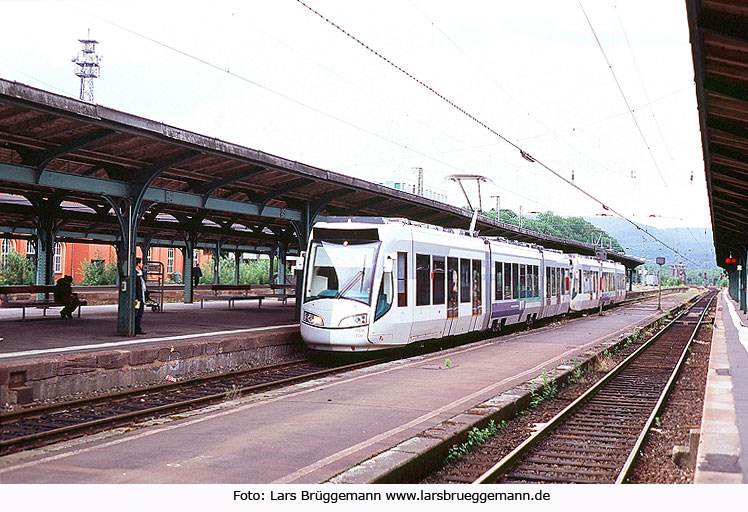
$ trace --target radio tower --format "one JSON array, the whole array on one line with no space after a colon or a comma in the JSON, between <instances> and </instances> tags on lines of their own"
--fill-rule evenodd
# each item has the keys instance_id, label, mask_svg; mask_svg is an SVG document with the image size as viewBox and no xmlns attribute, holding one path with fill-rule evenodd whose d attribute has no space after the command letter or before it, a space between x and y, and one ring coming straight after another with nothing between
<instances>
[{"instance_id":1,"label":"radio tower","mask_svg":"<svg viewBox=\"0 0 748 512\"><path fill-rule=\"evenodd\" d=\"M81 79L80 90L80 100L86 101L92 103L94 102L94 84L93 79L99 77L100 73L100 68L99 64L100 58L96 53L95 46L99 42L90 38L90 29L88 29L88 39L78 39L82 47L77 57L73 58L72 62L76 64L75 73Z\"/></svg>"}]
</instances>

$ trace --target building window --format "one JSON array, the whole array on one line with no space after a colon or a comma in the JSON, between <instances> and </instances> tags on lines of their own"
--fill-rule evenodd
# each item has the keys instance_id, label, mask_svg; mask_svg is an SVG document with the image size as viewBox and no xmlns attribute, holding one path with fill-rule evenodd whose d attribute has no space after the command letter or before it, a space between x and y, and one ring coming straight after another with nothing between
<instances>
[{"instance_id":1,"label":"building window","mask_svg":"<svg viewBox=\"0 0 748 512\"><path fill-rule=\"evenodd\" d=\"M167 253L167 274L168 272L170 274L174 272L174 248L168 248Z\"/></svg>"},{"instance_id":2,"label":"building window","mask_svg":"<svg viewBox=\"0 0 748 512\"><path fill-rule=\"evenodd\" d=\"M6 256L8 255L14 250L12 242L10 239L3 239L0 248L0 263L4 264L6 260Z\"/></svg>"},{"instance_id":3,"label":"building window","mask_svg":"<svg viewBox=\"0 0 748 512\"><path fill-rule=\"evenodd\" d=\"M62 244L58 242L54 245L53 268L53 272L56 274L62 274Z\"/></svg>"}]
</instances>

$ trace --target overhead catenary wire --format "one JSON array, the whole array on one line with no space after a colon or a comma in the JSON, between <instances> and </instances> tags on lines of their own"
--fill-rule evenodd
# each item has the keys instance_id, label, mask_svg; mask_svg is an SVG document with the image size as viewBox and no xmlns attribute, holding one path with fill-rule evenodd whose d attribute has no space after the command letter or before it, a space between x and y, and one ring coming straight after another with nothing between
<instances>
[{"instance_id":1,"label":"overhead catenary wire","mask_svg":"<svg viewBox=\"0 0 748 512\"><path fill-rule=\"evenodd\" d=\"M406 70L327 17L301 0L295 1L318 17L399 72L418 84L469 119L520 152L521 156L530 162L536 163L561 180L582 194L601 206L607 211L611 212L630 223L666 248L679 255L684 259L696 264L693 260L688 258L630 219L605 203L526 151L508 138L482 121L428 84ZM654 158L650 149L650 156Z\"/></svg>"},{"instance_id":2,"label":"overhead catenary wire","mask_svg":"<svg viewBox=\"0 0 748 512\"><path fill-rule=\"evenodd\" d=\"M517 107L550 133L550 135L560 141L578 154L587 159L599 167L609 171L610 169L604 164L584 153L572 144L558 134L558 130L554 130L535 115L523 104L512 95L506 88L481 66L475 63L471 57L455 40L433 21L411 0L408 1L416 11L425 19L474 67L482 74L499 90L513 102ZM519 140L525 140L531 137L527 137Z\"/></svg>"},{"instance_id":3,"label":"overhead catenary wire","mask_svg":"<svg viewBox=\"0 0 748 512\"><path fill-rule=\"evenodd\" d=\"M462 169L406 145L398 142L316 108L264 85L258 82L224 68L207 60L184 51L97 15L88 13L92 16L125 31L191 59L216 70L220 71L284 99L360 131L454 169L462 171ZM622 214L611 208L542 162L531 156L516 144L473 116L463 109L403 69L395 65L357 39L340 28L335 26L340 30L373 53L379 56L443 100L511 146L520 151L524 158L536 163L601 206L605 209L614 213L649 235L652 239L676 253L681 254ZM298 1L302 5L330 23L334 24L312 9L303 2ZM538 204L543 204L534 200L530 200Z\"/></svg>"},{"instance_id":4,"label":"overhead catenary wire","mask_svg":"<svg viewBox=\"0 0 748 512\"><path fill-rule=\"evenodd\" d=\"M587 22L591 30L598 47L600 50L607 66L610 71L614 81L632 119L638 133L646 148L656 170L663 184L669 195L672 203L673 198L669 187L655 158L650 145L645 136L632 109L614 70L590 19L585 10L581 0L577 1Z\"/></svg>"},{"instance_id":5,"label":"overhead catenary wire","mask_svg":"<svg viewBox=\"0 0 748 512\"><path fill-rule=\"evenodd\" d=\"M652 116L653 121L669 159L672 163L673 158L668 145L661 128L650 99L647 88L628 37L623 21L616 5L613 6L626 43L627 47L644 95L646 100L646 105L648 105ZM702 250L706 251L705 247L696 237L693 233L690 228L686 227L687 231Z\"/></svg>"},{"instance_id":6,"label":"overhead catenary wire","mask_svg":"<svg viewBox=\"0 0 748 512\"><path fill-rule=\"evenodd\" d=\"M129 28L118 23L89 12L89 15L113 26L121 30L141 38L149 42L179 54L187 58L249 84L297 105L383 141L399 147L444 166L462 172L466 172L464 169L419 150L408 144L402 143L351 122L317 108L271 88L263 84L202 58ZM536 203L548 207L539 202L530 200Z\"/></svg>"}]
</instances>

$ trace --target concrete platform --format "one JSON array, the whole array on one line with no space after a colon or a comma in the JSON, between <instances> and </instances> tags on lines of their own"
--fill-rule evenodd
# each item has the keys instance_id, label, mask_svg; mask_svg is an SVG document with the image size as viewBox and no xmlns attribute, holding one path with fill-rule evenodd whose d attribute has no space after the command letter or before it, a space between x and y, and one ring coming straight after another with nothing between
<instances>
[{"instance_id":1,"label":"concrete platform","mask_svg":"<svg viewBox=\"0 0 748 512\"><path fill-rule=\"evenodd\" d=\"M228 302L211 302L202 310L199 304L167 304L161 314L146 310L142 324L148 335L133 337L116 336L116 306L109 305L86 307L81 318L63 319L58 315L43 317L36 311L36 317L21 321L17 311L0 309L0 336L5 339L0 343L0 405L56 400L79 394L108 391L118 388L161 383L168 377L181 378L283 359L303 352L292 301L286 306L279 301L264 301L263 307L258 310L256 302L237 302L235 308L228 309ZM16 313L17 319L7 318Z\"/></svg>"},{"instance_id":2,"label":"concrete platform","mask_svg":"<svg viewBox=\"0 0 748 512\"><path fill-rule=\"evenodd\" d=\"M739 308L737 303L725 292L720 294L714 328L704 409L694 482L698 484L709 483L748 483L748 318Z\"/></svg>"},{"instance_id":3,"label":"concrete platform","mask_svg":"<svg viewBox=\"0 0 748 512\"><path fill-rule=\"evenodd\" d=\"M593 315L516 334L368 368L218 405L176 418L166 418L143 428L119 430L37 450L0 458L0 483L313 483L329 481L358 483L396 479L401 467L413 467L435 447L451 445L466 429L499 413L521 405L533 384L529 382L547 369L568 368L572 359L590 357L621 340L637 326L645 325L661 317L655 301L608 312L602 317ZM686 301L692 295L676 294L662 298L666 310Z\"/></svg>"}]
</instances>

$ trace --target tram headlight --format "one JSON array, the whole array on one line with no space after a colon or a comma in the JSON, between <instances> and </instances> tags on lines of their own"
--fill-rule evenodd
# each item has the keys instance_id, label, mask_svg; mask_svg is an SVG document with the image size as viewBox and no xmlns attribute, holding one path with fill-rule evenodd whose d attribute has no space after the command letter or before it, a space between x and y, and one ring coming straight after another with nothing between
<instances>
[{"instance_id":1,"label":"tram headlight","mask_svg":"<svg viewBox=\"0 0 748 512\"><path fill-rule=\"evenodd\" d=\"M368 313L363 313L346 317L341 320L338 327L354 327L364 325L368 323Z\"/></svg>"},{"instance_id":2,"label":"tram headlight","mask_svg":"<svg viewBox=\"0 0 748 512\"><path fill-rule=\"evenodd\" d=\"M323 318L319 316L309 312L304 312L303 322L308 324L316 326L324 326Z\"/></svg>"}]
</instances>

